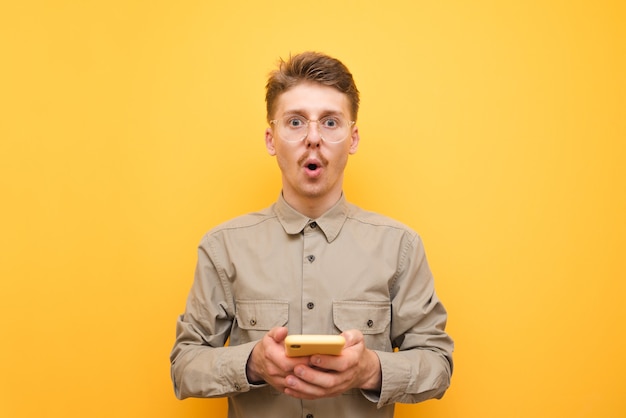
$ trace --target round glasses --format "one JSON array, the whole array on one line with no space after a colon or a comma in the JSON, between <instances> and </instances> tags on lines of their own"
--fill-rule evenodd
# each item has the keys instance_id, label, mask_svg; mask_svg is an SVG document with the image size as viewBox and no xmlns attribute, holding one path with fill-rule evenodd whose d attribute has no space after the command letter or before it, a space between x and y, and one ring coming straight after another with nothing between
<instances>
[{"instance_id":1,"label":"round glasses","mask_svg":"<svg viewBox=\"0 0 626 418\"><path fill-rule=\"evenodd\" d=\"M286 142L295 143L303 140L309 135L309 125L313 123L317 123L318 132L322 140L328 143L339 143L345 140L350 134L350 128L356 121L348 121L338 116L331 115L315 121L296 115L291 115L278 119L269 121L277 127L279 136Z\"/></svg>"}]
</instances>

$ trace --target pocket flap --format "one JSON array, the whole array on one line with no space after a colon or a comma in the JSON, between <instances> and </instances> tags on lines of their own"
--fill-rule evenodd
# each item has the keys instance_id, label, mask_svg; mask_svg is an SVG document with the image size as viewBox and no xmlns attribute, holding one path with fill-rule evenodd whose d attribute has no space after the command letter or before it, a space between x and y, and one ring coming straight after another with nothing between
<instances>
[{"instance_id":1,"label":"pocket flap","mask_svg":"<svg viewBox=\"0 0 626 418\"><path fill-rule=\"evenodd\" d=\"M333 304L333 320L336 327L342 332L351 329L356 329L360 331L365 335L370 334L378 334L384 332L390 324L391 318L391 306L389 302L351 301L335 301Z\"/></svg>"},{"instance_id":2,"label":"pocket flap","mask_svg":"<svg viewBox=\"0 0 626 418\"><path fill-rule=\"evenodd\" d=\"M247 330L268 330L274 327L287 325L288 319L288 309L289 305L287 301L269 300L238 300L236 303L236 319L240 328Z\"/></svg>"}]
</instances>

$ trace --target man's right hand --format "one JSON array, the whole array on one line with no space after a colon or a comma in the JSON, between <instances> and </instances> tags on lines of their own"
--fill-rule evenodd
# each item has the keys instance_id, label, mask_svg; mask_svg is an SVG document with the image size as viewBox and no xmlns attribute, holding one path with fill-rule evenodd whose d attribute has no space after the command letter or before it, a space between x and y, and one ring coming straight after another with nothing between
<instances>
[{"instance_id":1,"label":"man's right hand","mask_svg":"<svg viewBox=\"0 0 626 418\"><path fill-rule=\"evenodd\" d=\"M246 370L249 383L259 383L266 382L283 393L286 385L285 380L286 376L293 375L294 367L299 364L308 364L310 361L310 357L306 357L290 358L285 355L284 341L288 333L287 327L277 327L271 329L254 347L247 363Z\"/></svg>"}]
</instances>

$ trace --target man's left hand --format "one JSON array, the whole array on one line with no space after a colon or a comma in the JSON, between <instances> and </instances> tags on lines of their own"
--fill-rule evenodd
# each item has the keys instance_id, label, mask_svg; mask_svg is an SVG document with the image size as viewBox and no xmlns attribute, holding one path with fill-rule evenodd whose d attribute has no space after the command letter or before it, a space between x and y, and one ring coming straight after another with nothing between
<instances>
[{"instance_id":1,"label":"man's left hand","mask_svg":"<svg viewBox=\"0 0 626 418\"><path fill-rule=\"evenodd\" d=\"M362 333L357 330L349 330L341 334L346 338L346 344L340 356L324 355L312 355L310 359L310 365L296 365L293 375L286 376L285 394L298 398L310 400L338 396L350 389L357 388L374 391L379 391L381 387L381 371L379 359L375 352L366 348Z\"/></svg>"}]
</instances>

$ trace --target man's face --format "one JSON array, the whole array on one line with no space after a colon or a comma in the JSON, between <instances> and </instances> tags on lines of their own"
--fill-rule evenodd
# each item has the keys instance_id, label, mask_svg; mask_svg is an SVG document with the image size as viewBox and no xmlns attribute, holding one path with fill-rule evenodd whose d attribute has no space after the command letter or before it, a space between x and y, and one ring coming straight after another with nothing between
<instances>
[{"instance_id":1,"label":"man's face","mask_svg":"<svg viewBox=\"0 0 626 418\"><path fill-rule=\"evenodd\" d=\"M287 202L298 209L302 207L320 206L328 208L338 200L342 192L343 174L349 155L356 152L359 140L358 128L351 125L344 141L337 143L329 143L321 139L317 123L310 123L308 133L304 140L297 142L287 142L281 138L275 123L266 130L266 144L269 154L276 157L282 174L283 194ZM337 115L348 121L352 120L348 97L334 88L309 82L299 84L283 93L278 97L273 118L279 120L286 116L296 115L315 122L329 115Z\"/></svg>"}]
</instances>

